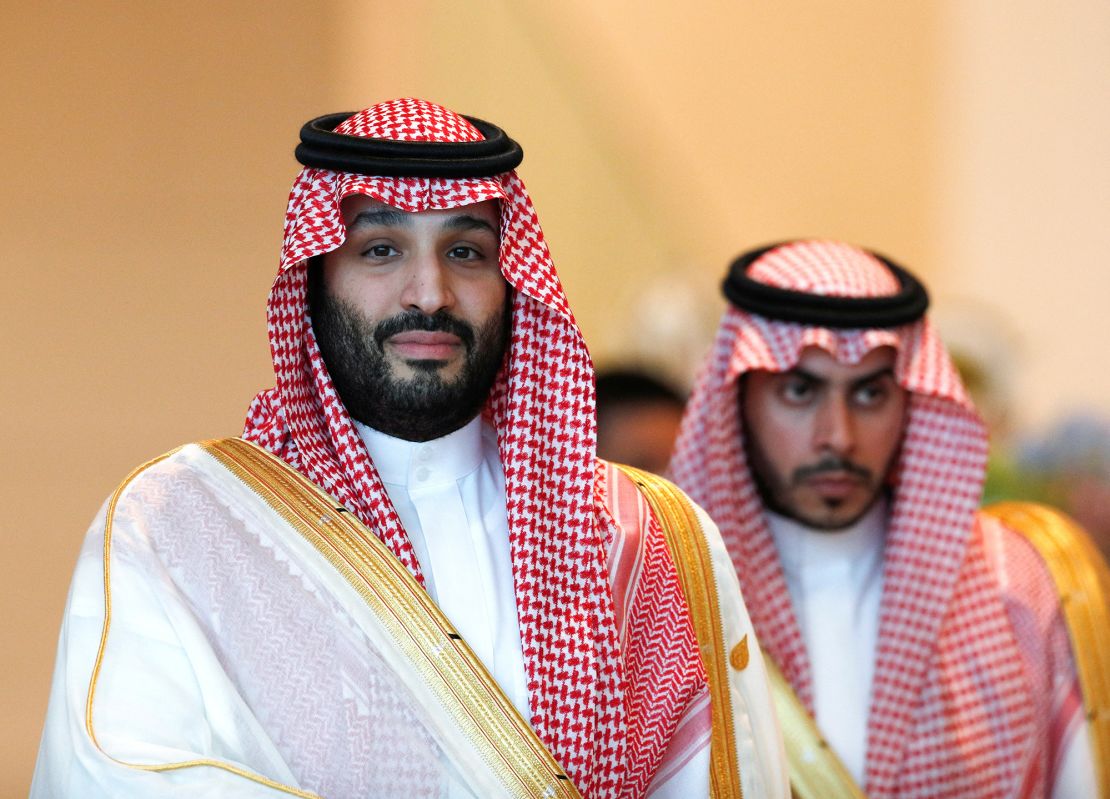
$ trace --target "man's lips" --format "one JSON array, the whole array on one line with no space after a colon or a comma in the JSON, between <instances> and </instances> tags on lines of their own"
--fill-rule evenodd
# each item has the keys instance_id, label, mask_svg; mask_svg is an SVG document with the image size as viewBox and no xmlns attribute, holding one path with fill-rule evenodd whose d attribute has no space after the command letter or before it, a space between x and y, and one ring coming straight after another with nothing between
<instances>
[{"instance_id":1,"label":"man's lips","mask_svg":"<svg viewBox=\"0 0 1110 799\"><path fill-rule=\"evenodd\" d=\"M865 482L860 476L845 472L824 472L807 478L804 482L824 497L832 499L845 497L862 486Z\"/></svg>"},{"instance_id":2,"label":"man's lips","mask_svg":"<svg viewBox=\"0 0 1110 799\"><path fill-rule=\"evenodd\" d=\"M386 339L387 345L405 360L446 360L455 356L462 344L461 339L456 335L440 331L417 331L413 330L396 334Z\"/></svg>"}]
</instances>

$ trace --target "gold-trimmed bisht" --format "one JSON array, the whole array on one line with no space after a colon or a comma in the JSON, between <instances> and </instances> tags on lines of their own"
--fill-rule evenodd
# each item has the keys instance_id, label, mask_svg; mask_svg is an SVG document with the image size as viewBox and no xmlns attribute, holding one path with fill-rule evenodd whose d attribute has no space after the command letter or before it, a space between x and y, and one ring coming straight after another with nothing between
<instances>
[{"instance_id":1,"label":"gold-trimmed bisht","mask_svg":"<svg viewBox=\"0 0 1110 799\"><path fill-rule=\"evenodd\" d=\"M406 568L367 527L316 485L268 451L236 437L202 442L197 445L247 486L333 566L361 598L458 727L503 786L506 796L519 798L581 799L577 789L460 635ZM111 624L111 591L110 562L113 520L117 503L129 485L144 471L178 452L174 450L135 469L114 492L107 507L103 553L105 617L86 702L86 729L96 748L119 765L157 773L208 765L296 797L319 799L316 794L283 784L229 763L205 758L162 764L135 764L112 758L98 743L93 723L94 698Z\"/></svg>"},{"instance_id":2,"label":"gold-trimmed bisht","mask_svg":"<svg viewBox=\"0 0 1110 799\"><path fill-rule=\"evenodd\" d=\"M1007 501L985 506L984 511L1024 537L1037 551L1044 561L1056 587L1076 664L1100 797L1110 799L1110 569L1095 545L1083 529L1065 514L1037 502Z\"/></svg>"}]
</instances>

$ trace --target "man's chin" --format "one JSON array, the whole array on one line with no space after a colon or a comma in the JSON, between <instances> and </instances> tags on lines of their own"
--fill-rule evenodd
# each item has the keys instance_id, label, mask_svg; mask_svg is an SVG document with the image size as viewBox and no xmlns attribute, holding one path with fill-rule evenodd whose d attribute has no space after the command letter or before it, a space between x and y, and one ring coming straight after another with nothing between
<instances>
[{"instance_id":1,"label":"man's chin","mask_svg":"<svg viewBox=\"0 0 1110 799\"><path fill-rule=\"evenodd\" d=\"M413 376L418 375L435 374L441 377L447 377L446 373L448 369L449 365L448 361L434 359L422 359L418 360L409 360L404 362L408 372Z\"/></svg>"},{"instance_id":2,"label":"man's chin","mask_svg":"<svg viewBox=\"0 0 1110 799\"><path fill-rule=\"evenodd\" d=\"M449 382L457 378L460 371L459 365L451 360L441 359L403 359L391 364L392 377L398 381L402 381L423 378L433 375L444 381Z\"/></svg>"},{"instance_id":3,"label":"man's chin","mask_svg":"<svg viewBox=\"0 0 1110 799\"><path fill-rule=\"evenodd\" d=\"M857 498L832 499L824 498L816 498L803 503L796 503L793 508L787 508L784 514L810 528L827 532L837 532L853 526L873 507L878 498L877 494L865 499Z\"/></svg>"},{"instance_id":4,"label":"man's chin","mask_svg":"<svg viewBox=\"0 0 1110 799\"><path fill-rule=\"evenodd\" d=\"M806 526L821 530L827 533L835 533L839 530L846 529L859 522L875 504L875 499L867 503L823 503L823 507L807 508L806 512L795 517Z\"/></svg>"}]
</instances>

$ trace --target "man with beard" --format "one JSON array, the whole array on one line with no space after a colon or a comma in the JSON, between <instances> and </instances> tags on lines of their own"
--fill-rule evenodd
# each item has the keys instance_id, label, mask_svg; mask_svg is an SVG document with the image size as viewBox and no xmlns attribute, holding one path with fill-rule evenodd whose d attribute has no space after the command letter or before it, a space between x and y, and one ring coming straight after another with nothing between
<instances>
[{"instance_id":1,"label":"man with beard","mask_svg":"<svg viewBox=\"0 0 1110 799\"><path fill-rule=\"evenodd\" d=\"M32 796L634 797L787 796L785 765L763 666L724 546L708 518L669 483L596 460L592 366L516 168L521 148L497 127L421 100L400 100L309 122L296 153L304 167L291 192L280 267L267 307L276 384L252 403L243 437L187 445L136 470L115 492L87 537L71 593Z\"/></svg>"},{"instance_id":2,"label":"man with beard","mask_svg":"<svg viewBox=\"0 0 1110 799\"><path fill-rule=\"evenodd\" d=\"M1110 792L1110 616L1107 569L1081 532L1047 509L1017 503L984 515L978 509L988 450L985 430L928 319L926 291L908 272L867 250L831 241L796 241L752 251L735 260L723 287L730 306L686 411L671 467L677 481L719 523L765 653L782 670L775 687L796 797L869 797L1094 797Z\"/></svg>"}]
</instances>

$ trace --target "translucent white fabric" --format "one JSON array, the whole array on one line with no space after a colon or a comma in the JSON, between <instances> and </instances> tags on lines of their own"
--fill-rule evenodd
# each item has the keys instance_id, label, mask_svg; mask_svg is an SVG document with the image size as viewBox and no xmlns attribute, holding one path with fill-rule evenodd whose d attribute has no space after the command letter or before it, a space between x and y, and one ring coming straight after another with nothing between
<instances>
[{"instance_id":1,"label":"translucent white fabric","mask_svg":"<svg viewBox=\"0 0 1110 799\"><path fill-rule=\"evenodd\" d=\"M67 608L45 730L31 793L31 797L128 797L320 795L330 797L481 797L505 795L491 771L410 667L411 653L401 652L355 589L256 494L197 446L186 447L142 472L118 497L106 559L104 511L93 525L82 549ZM160 772L135 767L187 764ZM110 617L105 614L105 584L109 587Z\"/></svg>"}]
</instances>

